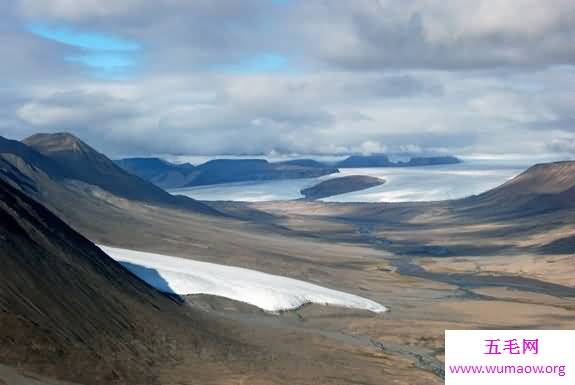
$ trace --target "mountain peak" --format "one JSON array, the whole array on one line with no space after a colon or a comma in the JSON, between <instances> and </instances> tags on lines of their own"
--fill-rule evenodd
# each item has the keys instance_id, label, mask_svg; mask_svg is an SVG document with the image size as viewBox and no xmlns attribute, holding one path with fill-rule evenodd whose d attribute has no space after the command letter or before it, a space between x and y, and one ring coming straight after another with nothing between
<instances>
[{"instance_id":1,"label":"mountain peak","mask_svg":"<svg viewBox=\"0 0 575 385\"><path fill-rule=\"evenodd\" d=\"M45 154L50 154L66 152L71 152L76 153L90 151L95 151L85 143L71 133L65 132L60 132L58 133L41 133L35 134L23 140L23 143L35 148L36 150Z\"/></svg>"},{"instance_id":2,"label":"mountain peak","mask_svg":"<svg viewBox=\"0 0 575 385\"><path fill-rule=\"evenodd\" d=\"M57 165L61 175L67 179L77 180L92 185L97 186L113 194L123 198L157 204L188 208L198 212L216 214L215 210L190 198L179 196L173 196L160 188L147 181L126 172L103 154L97 151L75 136L69 133L55 133L53 134L36 134L24 140L22 146L29 146L37 155L47 159L52 164Z\"/></svg>"}]
</instances>

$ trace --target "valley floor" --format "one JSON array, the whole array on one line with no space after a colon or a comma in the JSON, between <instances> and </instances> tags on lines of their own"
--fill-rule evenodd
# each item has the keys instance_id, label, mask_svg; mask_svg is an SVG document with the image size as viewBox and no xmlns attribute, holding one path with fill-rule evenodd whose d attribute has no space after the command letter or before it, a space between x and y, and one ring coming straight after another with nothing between
<instances>
[{"instance_id":1,"label":"valley floor","mask_svg":"<svg viewBox=\"0 0 575 385\"><path fill-rule=\"evenodd\" d=\"M1 224L10 236L0 288L0 348L12 368L0 367L0 379L9 384L42 382L45 378L29 374L22 368L80 382L115 383L191 384L366 384L434 385L443 383L444 330L449 329L575 329L575 290L573 258L575 247L575 206L574 161L537 165L492 191L460 200L410 203L337 203L294 201L256 202L213 202L208 205L182 197L176 197L119 169L107 158L69 134L37 135L21 143L0 138L3 194ZM385 305L390 311L382 312L309 304L273 315L243 302L212 295L188 295L185 299L164 297L103 254L92 242L109 247L146 252L247 269L290 278ZM416 178L408 178L410 183L428 187ZM197 274L191 266L186 276Z\"/></svg>"},{"instance_id":2,"label":"valley floor","mask_svg":"<svg viewBox=\"0 0 575 385\"><path fill-rule=\"evenodd\" d=\"M221 203L216 207L236 219L201 216L114 200L112 206L117 216L93 216L95 222L76 212L61 212L93 241L108 246L139 250L252 269L293 278L364 297L390 308L389 312L379 314L358 310L311 305L279 314L270 314L245 304L205 295L186 297L190 305L212 317L229 321L230 328L247 343L267 351L266 360L253 361L246 371L245 361L232 368L224 383L266 383L379 384L391 381L396 384L442 384L444 329L511 328L575 329L575 284L572 280L574 268L572 259L563 252L549 253L548 245L574 235L569 225L572 213L551 217L536 216L521 222L461 216L445 205L349 205L306 202L280 202L251 204ZM192 363L183 362L162 375L166 384L184 375ZM209 383L207 378L198 383Z\"/></svg>"}]
</instances>

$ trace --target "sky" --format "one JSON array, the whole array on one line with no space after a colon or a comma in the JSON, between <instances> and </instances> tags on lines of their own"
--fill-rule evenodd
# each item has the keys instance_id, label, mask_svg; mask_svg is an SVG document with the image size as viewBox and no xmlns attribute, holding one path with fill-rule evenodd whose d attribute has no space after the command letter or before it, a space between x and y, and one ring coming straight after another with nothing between
<instances>
[{"instance_id":1,"label":"sky","mask_svg":"<svg viewBox=\"0 0 575 385\"><path fill-rule=\"evenodd\" d=\"M1 0L0 13L0 135L20 139L37 132L71 132L106 154L138 155L161 154L184 155L214 155L394 153L484 155L575 153L575 0L163 0Z\"/></svg>"}]
</instances>

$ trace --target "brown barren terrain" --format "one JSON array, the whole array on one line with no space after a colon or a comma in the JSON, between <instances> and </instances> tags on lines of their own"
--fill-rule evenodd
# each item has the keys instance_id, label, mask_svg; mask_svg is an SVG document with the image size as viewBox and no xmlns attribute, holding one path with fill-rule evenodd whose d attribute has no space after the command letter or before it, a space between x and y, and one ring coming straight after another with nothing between
<instances>
[{"instance_id":1,"label":"brown barren terrain","mask_svg":"<svg viewBox=\"0 0 575 385\"><path fill-rule=\"evenodd\" d=\"M76 180L56 181L44 170L28 167L25 160L5 157L4 169L13 173L12 182L49 208L80 233L95 243L250 268L303 280L366 297L390 307L390 312L381 314L314 305L279 314L268 314L248 305L210 296L188 296L185 308L198 320L208 320L211 331L230 343L202 339L196 347L201 353L193 355L184 341L175 348L178 357L159 364L153 372L159 383L294 384L442 384L444 329L507 328L575 329L575 290L573 256L575 206L570 198L575 184L573 162L538 166L503 186L484 194L459 201L397 204L342 204L300 201L252 203L223 202L213 206L221 215L211 215L119 197L100 187ZM30 363L39 373L59 375L42 366ZM136 361L128 366L134 371L142 363ZM67 375L66 380L82 380L80 376Z\"/></svg>"}]
</instances>

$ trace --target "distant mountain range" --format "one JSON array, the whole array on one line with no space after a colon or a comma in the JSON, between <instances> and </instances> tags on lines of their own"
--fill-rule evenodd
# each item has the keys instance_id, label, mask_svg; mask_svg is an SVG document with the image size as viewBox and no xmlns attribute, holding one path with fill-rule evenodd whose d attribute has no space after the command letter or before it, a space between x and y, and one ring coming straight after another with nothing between
<instances>
[{"instance_id":1,"label":"distant mountain range","mask_svg":"<svg viewBox=\"0 0 575 385\"><path fill-rule=\"evenodd\" d=\"M176 188L246 181L313 178L340 172L338 168L393 167L407 167L449 164L456 164L461 162L458 158L450 156L415 157L405 162L392 162L387 155L377 154L375 155L353 155L341 161L331 163L327 162L321 162L311 159L297 159L279 162L269 162L263 159L216 159L197 166L188 163L182 164L176 164L157 158L128 158L116 160L115 163L126 171L145 179L163 188Z\"/></svg>"},{"instance_id":2,"label":"distant mountain range","mask_svg":"<svg viewBox=\"0 0 575 385\"><path fill-rule=\"evenodd\" d=\"M117 165L129 172L164 188L175 188L247 181L284 179L313 178L339 172L337 168L314 161L305 159L282 162L269 162L263 159L218 159L209 161L196 167L188 163L184 164L175 164L156 158L128 158L115 161Z\"/></svg>"},{"instance_id":3,"label":"distant mountain range","mask_svg":"<svg viewBox=\"0 0 575 385\"><path fill-rule=\"evenodd\" d=\"M115 164L132 174L149 181L160 187L166 188L186 186L193 181L193 173L196 167L189 163L179 164L174 164L159 158L128 158L126 159L114 160Z\"/></svg>"},{"instance_id":4,"label":"distant mountain range","mask_svg":"<svg viewBox=\"0 0 575 385\"><path fill-rule=\"evenodd\" d=\"M414 157L405 162L399 161L391 161L387 155L383 154L375 154L373 155L353 155L343 160L336 163L336 166L340 168L358 168L381 167L406 167L425 166L451 164L456 164L461 163L461 160L453 156L441 156L419 157Z\"/></svg>"}]
</instances>

